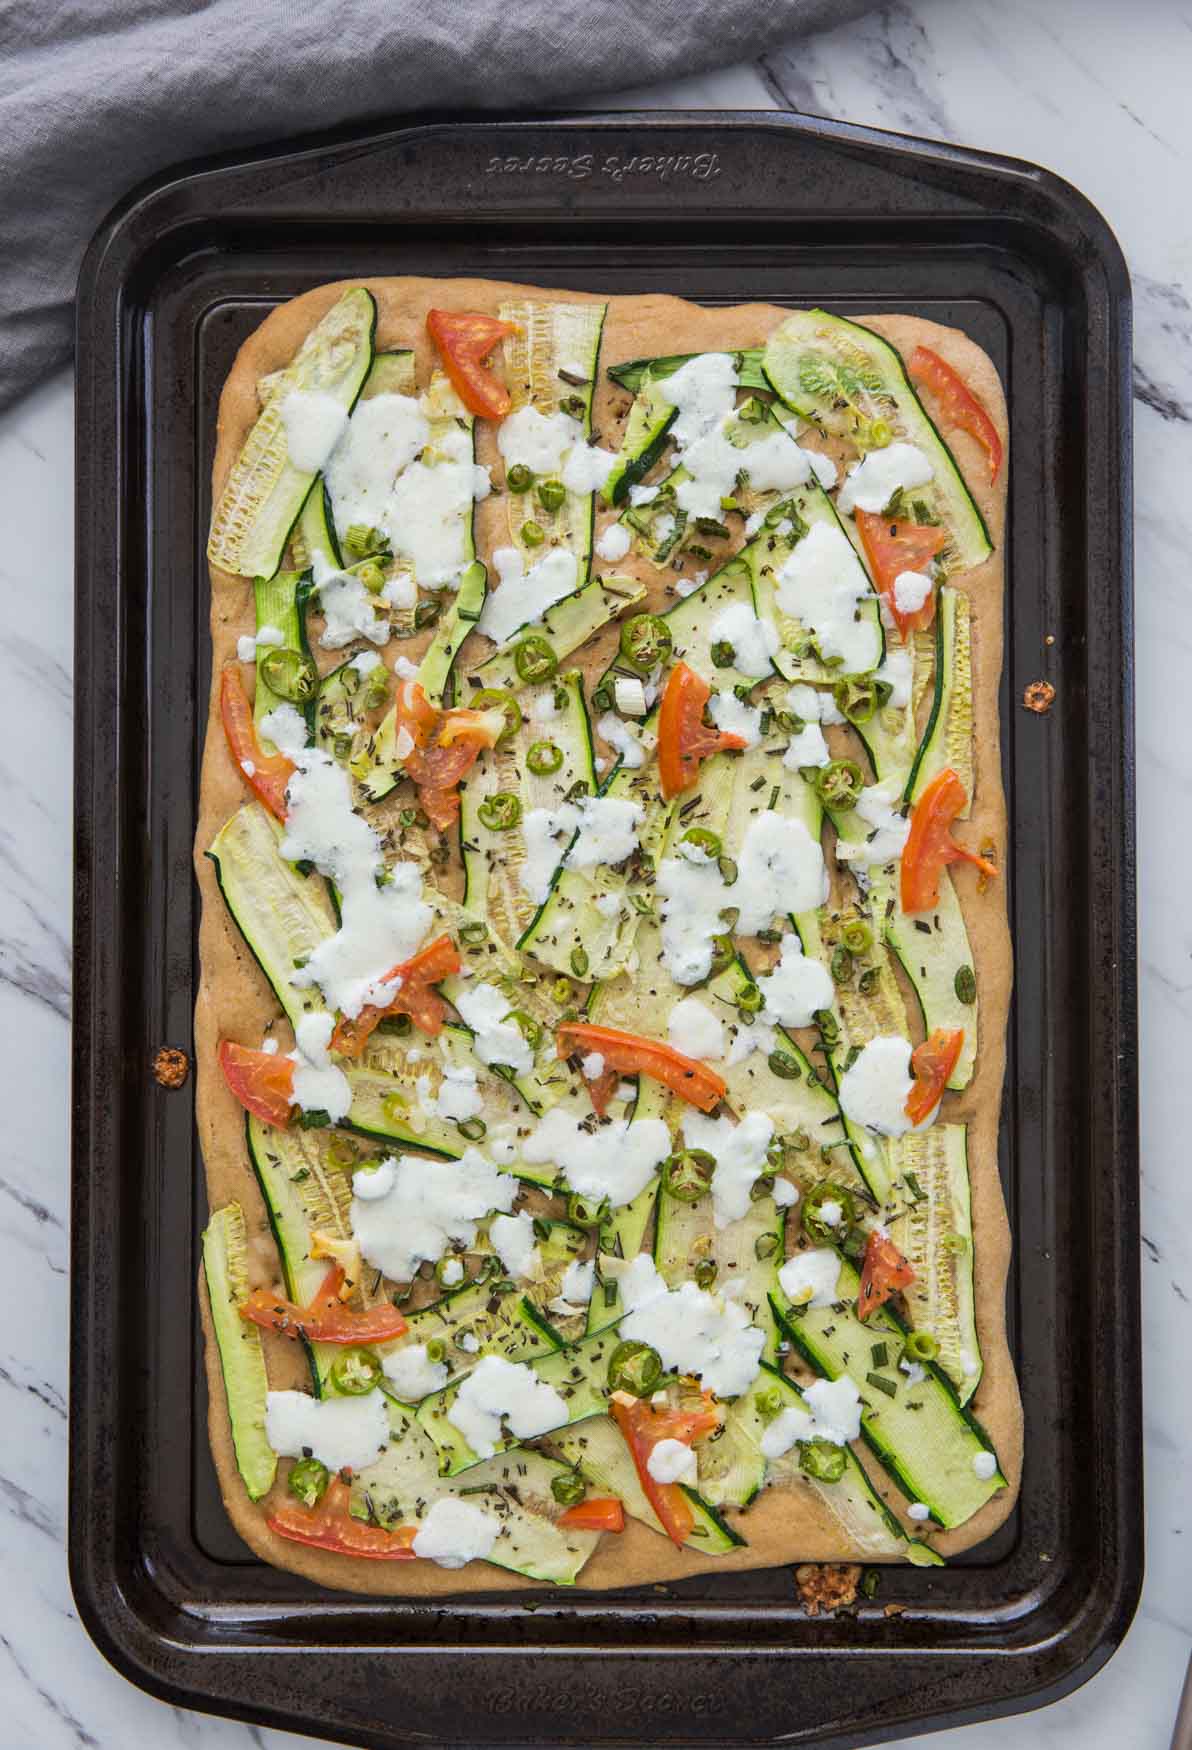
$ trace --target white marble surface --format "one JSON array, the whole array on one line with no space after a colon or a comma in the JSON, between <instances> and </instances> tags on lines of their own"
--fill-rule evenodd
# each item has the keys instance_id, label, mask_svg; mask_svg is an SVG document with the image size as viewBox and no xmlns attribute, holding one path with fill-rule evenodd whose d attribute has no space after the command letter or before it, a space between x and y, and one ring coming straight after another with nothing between
<instances>
[{"instance_id":1,"label":"white marble surface","mask_svg":"<svg viewBox=\"0 0 1192 1750\"><path fill-rule=\"evenodd\" d=\"M1185 692L1192 649L1177 608L1189 586L1182 522L1192 470L1192 109L1186 85L1192 54L1190 0L894 0L857 25L792 45L757 67L738 67L663 89L621 94L620 100L653 107L772 107L778 105L997 150L1044 163L1072 181L1100 207L1125 247L1136 290L1137 541L1144 1254L1149 1525L1146 1588L1139 1616L1120 1654L1086 1688L1043 1713L943 1734L929 1740L940 1750L1007 1750L1018 1742L1058 1750L1158 1750L1166 1744L1192 1638L1192 1595L1185 1580L1186 1473L1180 1455L1192 1431L1184 1346L1192 1337L1192 1236L1181 1097L1192 1034L1192 931L1183 897L1192 757L1169 732L1170 704ZM315 1741L170 1710L129 1686L100 1659L76 1620L65 1573L67 1190L72 522L72 394L63 375L0 420L0 516L8 532L0 557L10 633L0 644L2 692L20 732L0 741L5 820L0 829L0 1030L7 1147L0 1168L0 1635L0 1750L58 1750L77 1745L114 1750L236 1750L253 1742L277 1750Z\"/></svg>"}]
</instances>

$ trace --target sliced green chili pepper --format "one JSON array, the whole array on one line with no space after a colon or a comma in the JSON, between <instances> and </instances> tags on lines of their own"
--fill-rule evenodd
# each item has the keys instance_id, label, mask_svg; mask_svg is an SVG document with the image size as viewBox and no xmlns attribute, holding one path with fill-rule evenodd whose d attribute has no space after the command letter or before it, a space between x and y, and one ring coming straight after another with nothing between
<instances>
[{"instance_id":1,"label":"sliced green chili pepper","mask_svg":"<svg viewBox=\"0 0 1192 1750\"><path fill-rule=\"evenodd\" d=\"M618 1344L610 1359L608 1370L608 1382L611 1390L627 1392L642 1398L653 1390L662 1374L661 1358L654 1348L642 1341L628 1340Z\"/></svg>"},{"instance_id":2,"label":"sliced green chili pepper","mask_svg":"<svg viewBox=\"0 0 1192 1750\"><path fill-rule=\"evenodd\" d=\"M709 972L710 977L717 976L732 964L735 952L731 936L727 934L720 934L712 938L712 957Z\"/></svg>"},{"instance_id":3,"label":"sliced green chili pepper","mask_svg":"<svg viewBox=\"0 0 1192 1750\"><path fill-rule=\"evenodd\" d=\"M547 776L559 770L563 764L564 756L562 748L548 740L540 740L531 744L527 752L526 761L530 772L537 776Z\"/></svg>"},{"instance_id":4,"label":"sliced green chili pepper","mask_svg":"<svg viewBox=\"0 0 1192 1750\"><path fill-rule=\"evenodd\" d=\"M711 644L710 653L711 660L714 666L722 668L734 666L735 660L735 650L733 644L725 640L718 640Z\"/></svg>"},{"instance_id":5,"label":"sliced green chili pepper","mask_svg":"<svg viewBox=\"0 0 1192 1750\"><path fill-rule=\"evenodd\" d=\"M870 966L863 971L858 982L858 988L861 994L870 995L877 989L880 982L880 967Z\"/></svg>"},{"instance_id":6,"label":"sliced green chili pepper","mask_svg":"<svg viewBox=\"0 0 1192 1750\"><path fill-rule=\"evenodd\" d=\"M562 506L566 497L566 488L561 480L553 478L538 482L536 489L536 495L543 508L549 512L554 512Z\"/></svg>"},{"instance_id":7,"label":"sliced green chili pepper","mask_svg":"<svg viewBox=\"0 0 1192 1750\"><path fill-rule=\"evenodd\" d=\"M756 1178L750 1188L750 1201L758 1202L771 1195L774 1189L775 1179L773 1174L767 1173Z\"/></svg>"},{"instance_id":8,"label":"sliced green chili pepper","mask_svg":"<svg viewBox=\"0 0 1192 1750\"><path fill-rule=\"evenodd\" d=\"M815 1010L813 1017L820 1032L824 1044L829 1047L833 1046L838 1042L839 1034L839 1028L835 1017L830 1010L826 1009Z\"/></svg>"},{"instance_id":9,"label":"sliced green chili pepper","mask_svg":"<svg viewBox=\"0 0 1192 1750\"><path fill-rule=\"evenodd\" d=\"M326 1466L320 1461L312 1457L299 1459L293 1466L288 1477L288 1491L309 1508L313 1508L322 1497L329 1483L330 1475Z\"/></svg>"},{"instance_id":10,"label":"sliced green chili pepper","mask_svg":"<svg viewBox=\"0 0 1192 1750\"><path fill-rule=\"evenodd\" d=\"M851 955L859 955L869 950L873 942L873 933L869 924L861 919L855 919L845 924L842 933L842 943Z\"/></svg>"},{"instance_id":11,"label":"sliced green chili pepper","mask_svg":"<svg viewBox=\"0 0 1192 1750\"><path fill-rule=\"evenodd\" d=\"M706 1291L711 1289L716 1280L718 1272L718 1266L715 1260L703 1259L696 1265L693 1274L696 1285L701 1289Z\"/></svg>"},{"instance_id":12,"label":"sliced green chili pepper","mask_svg":"<svg viewBox=\"0 0 1192 1750\"><path fill-rule=\"evenodd\" d=\"M860 725L871 720L880 702L878 682L871 676L850 674L839 677L833 685L832 696L839 711L853 724Z\"/></svg>"},{"instance_id":13,"label":"sliced green chili pepper","mask_svg":"<svg viewBox=\"0 0 1192 1750\"><path fill-rule=\"evenodd\" d=\"M586 950L578 946L571 951L569 958L569 963L576 977L582 978L587 974L590 964L590 960Z\"/></svg>"},{"instance_id":14,"label":"sliced green chili pepper","mask_svg":"<svg viewBox=\"0 0 1192 1750\"><path fill-rule=\"evenodd\" d=\"M542 1026L536 1019L524 1010L512 1010L504 1019L514 1024L532 1049L537 1049L542 1037Z\"/></svg>"},{"instance_id":15,"label":"sliced green chili pepper","mask_svg":"<svg viewBox=\"0 0 1192 1750\"><path fill-rule=\"evenodd\" d=\"M933 1334L927 1331L913 1331L907 1334L903 1348L904 1357L911 1362L925 1362L935 1360L939 1353L939 1343Z\"/></svg>"},{"instance_id":16,"label":"sliced green chili pepper","mask_svg":"<svg viewBox=\"0 0 1192 1750\"><path fill-rule=\"evenodd\" d=\"M718 872L726 886L733 886L738 879L739 871L736 861L726 856L722 856L717 859Z\"/></svg>"},{"instance_id":17,"label":"sliced green chili pepper","mask_svg":"<svg viewBox=\"0 0 1192 1750\"><path fill-rule=\"evenodd\" d=\"M749 1015L758 1013L764 1005L764 998L759 986L754 983L750 983L739 990L736 1000L736 1006L743 1013Z\"/></svg>"},{"instance_id":18,"label":"sliced green chili pepper","mask_svg":"<svg viewBox=\"0 0 1192 1750\"><path fill-rule=\"evenodd\" d=\"M441 609L441 604L436 598L424 598L418 602L414 614L414 626L416 630L421 630L436 623L440 617Z\"/></svg>"},{"instance_id":19,"label":"sliced green chili pepper","mask_svg":"<svg viewBox=\"0 0 1192 1750\"><path fill-rule=\"evenodd\" d=\"M388 552L390 544L384 531L376 527L360 524L354 524L349 526L343 538L342 544L348 559L361 560L375 553Z\"/></svg>"},{"instance_id":20,"label":"sliced green chili pepper","mask_svg":"<svg viewBox=\"0 0 1192 1750\"><path fill-rule=\"evenodd\" d=\"M542 544L545 539L545 532L539 524L531 519L522 523L519 533L521 540L527 547L534 548Z\"/></svg>"},{"instance_id":21,"label":"sliced green chili pepper","mask_svg":"<svg viewBox=\"0 0 1192 1750\"><path fill-rule=\"evenodd\" d=\"M288 702L303 703L312 698L319 688L319 675L314 663L295 649L288 647L274 647L261 654L259 665L262 680L270 691Z\"/></svg>"},{"instance_id":22,"label":"sliced green chili pepper","mask_svg":"<svg viewBox=\"0 0 1192 1750\"><path fill-rule=\"evenodd\" d=\"M506 483L509 490L516 494L523 494L528 491L533 484L534 478L532 470L524 464L516 463L506 471Z\"/></svg>"},{"instance_id":23,"label":"sliced green chili pepper","mask_svg":"<svg viewBox=\"0 0 1192 1750\"><path fill-rule=\"evenodd\" d=\"M587 1229L599 1227L607 1216L609 1208L607 1200L596 1202L577 1193L570 1193L567 1203L567 1219L572 1225Z\"/></svg>"},{"instance_id":24,"label":"sliced green chili pepper","mask_svg":"<svg viewBox=\"0 0 1192 1750\"><path fill-rule=\"evenodd\" d=\"M812 785L824 806L839 811L846 811L855 807L864 782L860 767L852 760L832 760L828 765L817 768L810 768Z\"/></svg>"},{"instance_id":25,"label":"sliced green chili pepper","mask_svg":"<svg viewBox=\"0 0 1192 1750\"><path fill-rule=\"evenodd\" d=\"M834 983L841 985L850 983L853 973L853 961L851 951L842 943L833 950L830 962L830 972Z\"/></svg>"},{"instance_id":26,"label":"sliced green chili pepper","mask_svg":"<svg viewBox=\"0 0 1192 1750\"><path fill-rule=\"evenodd\" d=\"M381 1362L374 1350L353 1347L342 1350L333 1360L330 1372L331 1382L335 1390L344 1395L365 1395L376 1387L383 1374Z\"/></svg>"},{"instance_id":27,"label":"sliced green chili pepper","mask_svg":"<svg viewBox=\"0 0 1192 1750\"><path fill-rule=\"evenodd\" d=\"M692 1204L700 1200L709 1189L716 1164L714 1157L706 1151L694 1149L680 1151L668 1157L663 1166L663 1184L668 1193L680 1202Z\"/></svg>"},{"instance_id":28,"label":"sliced green chili pepper","mask_svg":"<svg viewBox=\"0 0 1192 1750\"><path fill-rule=\"evenodd\" d=\"M515 669L520 679L529 683L536 683L549 679L558 669L558 660L553 649L545 637L538 634L531 634L519 641L514 652Z\"/></svg>"},{"instance_id":29,"label":"sliced green chili pepper","mask_svg":"<svg viewBox=\"0 0 1192 1750\"><path fill-rule=\"evenodd\" d=\"M447 1351L447 1344L443 1338L430 1338L425 1345L427 1360L432 1363L441 1364L446 1359Z\"/></svg>"},{"instance_id":30,"label":"sliced green chili pepper","mask_svg":"<svg viewBox=\"0 0 1192 1750\"><path fill-rule=\"evenodd\" d=\"M642 673L649 673L670 655L673 642L670 630L664 619L654 614L645 613L632 616L622 623L620 634L620 652L624 661Z\"/></svg>"},{"instance_id":31,"label":"sliced green chili pepper","mask_svg":"<svg viewBox=\"0 0 1192 1750\"><path fill-rule=\"evenodd\" d=\"M776 1253L779 1247L779 1238L774 1232L758 1235L754 1245L755 1256L759 1261L763 1261Z\"/></svg>"},{"instance_id":32,"label":"sliced green chili pepper","mask_svg":"<svg viewBox=\"0 0 1192 1750\"><path fill-rule=\"evenodd\" d=\"M800 1467L804 1472L818 1481L831 1483L839 1481L844 1474L847 1461L844 1447L821 1438L799 1443Z\"/></svg>"},{"instance_id":33,"label":"sliced green chili pepper","mask_svg":"<svg viewBox=\"0 0 1192 1750\"><path fill-rule=\"evenodd\" d=\"M958 1000L965 1005L971 1005L976 999L977 989L975 975L971 966L963 965L957 970L954 981L954 989Z\"/></svg>"},{"instance_id":34,"label":"sliced green chili pepper","mask_svg":"<svg viewBox=\"0 0 1192 1750\"><path fill-rule=\"evenodd\" d=\"M809 1238L821 1243L843 1240L856 1223L857 1211L854 1199L847 1188L826 1180L807 1191L802 1201L801 1210L802 1225ZM841 1212L839 1221L834 1225L823 1219L824 1205L837 1204Z\"/></svg>"},{"instance_id":35,"label":"sliced green chili pepper","mask_svg":"<svg viewBox=\"0 0 1192 1750\"><path fill-rule=\"evenodd\" d=\"M586 1483L578 1470L566 1470L556 1474L551 1480L551 1491L554 1498L561 1506L568 1507L579 1504L586 1496Z\"/></svg>"},{"instance_id":36,"label":"sliced green chili pepper","mask_svg":"<svg viewBox=\"0 0 1192 1750\"><path fill-rule=\"evenodd\" d=\"M502 791L485 798L478 810L478 818L487 829L495 831L511 830L521 821L523 809L520 798L513 792Z\"/></svg>"},{"instance_id":37,"label":"sliced green chili pepper","mask_svg":"<svg viewBox=\"0 0 1192 1750\"><path fill-rule=\"evenodd\" d=\"M689 844L706 855L709 860L716 860L722 853L722 840L716 833L708 829L698 826L687 829L683 834L680 842Z\"/></svg>"},{"instance_id":38,"label":"sliced green chili pepper","mask_svg":"<svg viewBox=\"0 0 1192 1750\"><path fill-rule=\"evenodd\" d=\"M777 1049L769 1054L768 1064L772 1073L781 1079L798 1080L801 1074L799 1063L793 1056L784 1051Z\"/></svg>"},{"instance_id":39,"label":"sliced green chili pepper","mask_svg":"<svg viewBox=\"0 0 1192 1750\"><path fill-rule=\"evenodd\" d=\"M478 710L501 709L507 722L498 737L498 745L505 743L521 728L523 715L519 702L511 690L502 688L483 688L470 701L471 706Z\"/></svg>"},{"instance_id":40,"label":"sliced green chili pepper","mask_svg":"<svg viewBox=\"0 0 1192 1750\"><path fill-rule=\"evenodd\" d=\"M484 1120L477 1116L466 1119L456 1121L456 1126L461 1136L470 1141L479 1141L487 1134L487 1126Z\"/></svg>"}]
</instances>

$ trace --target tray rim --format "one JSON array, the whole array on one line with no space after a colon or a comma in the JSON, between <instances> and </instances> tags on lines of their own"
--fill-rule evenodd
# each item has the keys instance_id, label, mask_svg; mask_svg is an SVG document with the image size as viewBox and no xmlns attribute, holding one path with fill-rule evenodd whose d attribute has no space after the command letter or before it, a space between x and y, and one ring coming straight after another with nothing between
<instances>
[{"instance_id":1,"label":"tray rim","mask_svg":"<svg viewBox=\"0 0 1192 1750\"><path fill-rule=\"evenodd\" d=\"M431 112L372 126L335 129L247 152L232 152L177 166L139 185L114 208L92 239L80 273L77 309L79 423L77 428L76 669L78 692L75 750L76 831L72 1123L72 1254L84 1252L91 1224L90 1180L93 1052L87 1020L112 972L92 933L97 824L92 802L99 728L118 722L118 689L94 676L88 632L94 556L87 551L88 483L101 469L86 452L87 416L93 409L95 371L116 363L113 324L102 325L144 245L132 236L139 227L169 220L171 200L195 179L370 147L403 134L472 129L511 138L546 126L576 134L634 125L654 134L705 127L773 130L1030 183L1043 203L1067 213L1105 278L1115 331L1102 337L1109 362L1117 366L1112 400L1121 420L1120 523L1114 555L1122 588L1115 595L1124 665L1115 677L1120 707L1119 767L1109 778L1111 814L1121 833L1116 845L1116 937L1115 1013L1136 1030L1134 793L1129 351L1130 286L1124 257L1107 223L1082 193L1053 172L1020 160L844 122L774 110L627 110L459 116ZM334 1739L337 1727L302 1715L188 1686L181 1664L198 1678L200 1654L171 1646L164 1662L149 1657L156 1642L130 1593L118 1587L114 1551L100 1547L93 1516L84 1512L89 1403L82 1386L87 1327L96 1314L94 1282L72 1268L69 1566L79 1616L104 1656L130 1681L170 1702ZM1140 1448L1137 1439L1118 1455L1114 1584L1092 1649L1057 1680L1014 1689L996 1703L953 1709L848 1738L851 1743L878 1742L915 1724L920 1731L1040 1706L1079 1687L1112 1654L1134 1615L1142 1580ZM1133 1362L1133 1377L1114 1382L1136 1401L1140 1398L1137 1218L1137 1089L1127 1066L1114 1081L1114 1161L1131 1171L1116 1252L1120 1301L1126 1312L1123 1363ZM369 1735L353 1724L354 1738L380 1747L403 1741L389 1733ZM869 1649L853 1658L885 1657Z\"/></svg>"}]
</instances>

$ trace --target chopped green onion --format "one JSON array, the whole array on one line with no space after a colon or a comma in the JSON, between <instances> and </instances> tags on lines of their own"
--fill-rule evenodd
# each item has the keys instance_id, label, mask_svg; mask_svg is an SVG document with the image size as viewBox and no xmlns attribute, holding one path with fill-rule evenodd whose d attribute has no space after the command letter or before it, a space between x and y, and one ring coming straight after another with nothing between
<instances>
[{"instance_id":1,"label":"chopped green onion","mask_svg":"<svg viewBox=\"0 0 1192 1750\"><path fill-rule=\"evenodd\" d=\"M562 506L566 497L566 488L561 480L553 478L538 482L536 489L536 494L544 509L549 512L554 512Z\"/></svg>"},{"instance_id":2,"label":"chopped green onion","mask_svg":"<svg viewBox=\"0 0 1192 1750\"><path fill-rule=\"evenodd\" d=\"M881 1392L888 1397L893 1398L897 1395L897 1386L895 1382L873 1372L867 1372L866 1377L866 1382L875 1389Z\"/></svg>"},{"instance_id":3,"label":"chopped green onion","mask_svg":"<svg viewBox=\"0 0 1192 1750\"><path fill-rule=\"evenodd\" d=\"M821 1438L815 1438L799 1444L800 1467L806 1474L822 1482L837 1482L844 1474L847 1462L844 1446Z\"/></svg>"}]
</instances>

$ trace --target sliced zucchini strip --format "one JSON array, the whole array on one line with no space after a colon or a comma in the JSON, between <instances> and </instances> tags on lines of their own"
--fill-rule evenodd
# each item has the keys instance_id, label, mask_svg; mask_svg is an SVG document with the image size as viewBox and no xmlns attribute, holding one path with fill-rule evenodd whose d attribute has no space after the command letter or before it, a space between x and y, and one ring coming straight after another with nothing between
<instances>
[{"instance_id":1,"label":"sliced zucchini strip","mask_svg":"<svg viewBox=\"0 0 1192 1750\"><path fill-rule=\"evenodd\" d=\"M645 1494L632 1457L619 1430L606 1414L582 1420L566 1430L551 1436L551 1445L586 1479L594 1494L617 1496L628 1514L662 1535L666 1534ZM684 1546L705 1555L719 1555L745 1545L747 1540L731 1527L708 1500L687 1485L680 1485L693 1512L694 1524Z\"/></svg>"},{"instance_id":2,"label":"sliced zucchini strip","mask_svg":"<svg viewBox=\"0 0 1192 1750\"><path fill-rule=\"evenodd\" d=\"M229 573L268 577L277 571L286 542L312 487L316 473L297 468L290 462L282 407L290 391L317 392L334 397L350 413L372 365L376 316L375 300L365 288L355 288L344 294L308 333L291 364L270 380L268 397L230 471L213 515L207 550L210 561Z\"/></svg>"},{"instance_id":3,"label":"sliced zucchini strip","mask_svg":"<svg viewBox=\"0 0 1192 1750\"><path fill-rule=\"evenodd\" d=\"M939 1346L938 1365L951 1380L962 1405L968 1402L980 1382L983 1367L975 1317L971 1207L966 1125L937 1123L924 1132L909 1133L891 1144L891 1167L902 1210L886 1220L892 1240L915 1270L915 1281L903 1292L912 1330L933 1336Z\"/></svg>"},{"instance_id":4,"label":"sliced zucchini strip","mask_svg":"<svg viewBox=\"0 0 1192 1750\"><path fill-rule=\"evenodd\" d=\"M854 1310L860 1280L852 1266L842 1258L838 1289L842 1300L827 1308L795 1308L780 1292L772 1301L777 1319L799 1353L818 1374L833 1380L848 1372L862 1400L862 1436L910 1501L925 1504L932 1519L947 1529L961 1525L1007 1484L987 1435L956 1395L945 1374L931 1363L923 1364L923 1379L911 1384L897 1366L906 1332L887 1306L877 1310L862 1324ZM992 1458L995 1467L988 1477L979 1475L974 1463L983 1453ZM888 1353L885 1366L875 1364L874 1349L880 1343ZM879 1377L885 1389L872 1384Z\"/></svg>"},{"instance_id":5,"label":"sliced zucchini strip","mask_svg":"<svg viewBox=\"0 0 1192 1750\"><path fill-rule=\"evenodd\" d=\"M513 400L513 412L528 404L546 417L561 409L580 423L585 441L591 436L591 413L601 335L607 306L597 303L572 304L526 300L501 305L500 319L517 324L519 332L503 340L506 381ZM556 509L544 506L537 491L507 494L510 539L529 563L553 547L564 547L576 556L579 578L586 579L592 553L594 494L567 491ZM527 524L533 525L540 537L531 544L524 534Z\"/></svg>"},{"instance_id":6,"label":"sliced zucchini strip","mask_svg":"<svg viewBox=\"0 0 1192 1750\"><path fill-rule=\"evenodd\" d=\"M961 779L967 799L962 817L970 812L974 783L971 619L969 598L965 592L945 586L939 592L934 630L934 687L931 708L906 789L907 798L915 802L930 782L945 768L951 767Z\"/></svg>"},{"instance_id":7,"label":"sliced zucchini strip","mask_svg":"<svg viewBox=\"0 0 1192 1750\"><path fill-rule=\"evenodd\" d=\"M925 486L915 489L915 496L948 530L949 543L937 560L946 574L978 565L993 551L987 529L952 454L916 396L898 351L870 329L819 309L792 312L768 339L762 366L775 392L792 410L863 451L891 438L915 445L930 458L935 477Z\"/></svg>"},{"instance_id":8,"label":"sliced zucchini strip","mask_svg":"<svg viewBox=\"0 0 1192 1750\"><path fill-rule=\"evenodd\" d=\"M896 872L893 880L883 871L875 871L868 898L877 929L881 930L904 970L918 1000L925 1032L960 1029L965 1033L961 1052L947 1084L951 1090L967 1088L974 1074L978 1041L979 1009L972 950L959 900L949 870L941 871L938 906L932 911L909 916L902 911Z\"/></svg>"},{"instance_id":9,"label":"sliced zucchini strip","mask_svg":"<svg viewBox=\"0 0 1192 1750\"><path fill-rule=\"evenodd\" d=\"M832 1483L816 1479L801 1467L798 1445L766 1464L767 1483L796 1490L809 1489L830 1512L840 1528L845 1545L866 1560L904 1560L916 1566L943 1566L943 1559L925 1543L911 1539L878 1494L852 1448L844 1446L845 1470L839 1481ZM765 1362L751 1394L754 1419L748 1431L754 1441L760 1440L765 1424L757 1412L756 1399L767 1389L779 1392L792 1403L802 1403L802 1388ZM744 1413L744 1399L737 1402Z\"/></svg>"},{"instance_id":10,"label":"sliced zucchini strip","mask_svg":"<svg viewBox=\"0 0 1192 1750\"><path fill-rule=\"evenodd\" d=\"M423 1523L435 1501L465 1494L470 1503L501 1522L488 1562L531 1579L571 1586L599 1542L600 1533L572 1530L556 1523L564 1510L553 1498L551 1483L569 1467L541 1452L522 1450L475 1465L459 1483L439 1475L436 1450L419 1425L411 1408L390 1404L390 1443L380 1458L352 1479L352 1514L388 1528Z\"/></svg>"},{"instance_id":11,"label":"sliced zucchini strip","mask_svg":"<svg viewBox=\"0 0 1192 1750\"><path fill-rule=\"evenodd\" d=\"M223 1380L237 1466L251 1500L258 1500L270 1490L276 1475L276 1457L266 1438L265 1425L268 1383L259 1328L240 1317L239 1308L248 1296L246 1231L241 1206L234 1201L213 1212L202 1239L204 1272Z\"/></svg>"},{"instance_id":12,"label":"sliced zucchini strip","mask_svg":"<svg viewBox=\"0 0 1192 1750\"><path fill-rule=\"evenodd\" d=\"M588 580L578 589L549 607L532 627L535 637L548 643L557 668L598 631L643 599L647 588L636 578L608 575ZM474 670L471 678L485 688L520 689L544 684L543 680L527 681L518 669L519 642L525 628L521 628L505 645Z\"/></svg>"}]
</instances>

